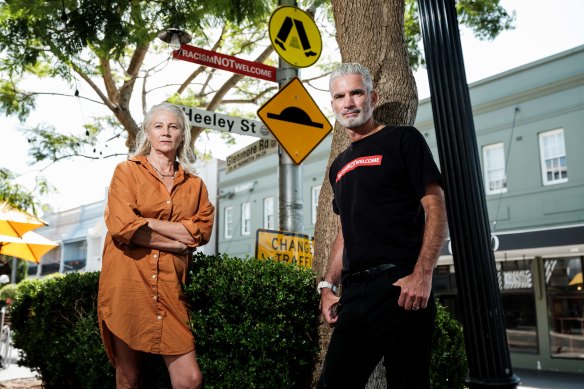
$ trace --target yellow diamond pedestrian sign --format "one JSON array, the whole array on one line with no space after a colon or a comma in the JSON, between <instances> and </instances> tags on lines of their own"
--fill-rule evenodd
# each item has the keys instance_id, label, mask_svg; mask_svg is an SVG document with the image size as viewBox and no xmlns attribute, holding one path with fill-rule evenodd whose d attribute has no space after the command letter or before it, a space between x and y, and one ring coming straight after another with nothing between
<instances>
[{"instance_id":1,"label":"yellow diamond pedestrian sign","mask_svg":"<svg viewBox=\"0 0 584 389\"><path fill-rule=\"evenodd\" d=\"M303 68L313 65L319 58L322 50L322 42L319 30L312 17L301 9L294 6L281 6L272 13L269 23L269 34L272 45L281 58L290 64L296 67Z\"/></svg>"},{"instance_id":2,"label":"yellow diamond pedestrian sign","mask_svg":"<svg viewBox=\"0 0 584 389\"><path fill-rule=\"evenodd\" d=\"M313 151L333 128L329 122L298 78L294 78L257 111L258 115L294 162L298 165Z\"/></svg>"}]
</instances>

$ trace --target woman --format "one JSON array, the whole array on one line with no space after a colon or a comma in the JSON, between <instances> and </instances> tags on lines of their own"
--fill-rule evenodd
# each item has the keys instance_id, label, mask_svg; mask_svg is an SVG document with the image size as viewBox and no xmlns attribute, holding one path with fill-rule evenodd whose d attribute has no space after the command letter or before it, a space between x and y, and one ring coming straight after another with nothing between
<instances>
[{"instance_id":1,"label":"woman","mask_svg":"<svg viewBox=\"0 0 584 389\"><path fill-rule=\"evenodd\" d=\"M138 388L140 383L140 360L143 353L161 354L168 368L173 388L199 388L203 379L196 358L193 335L188 326L189 315L182 293L182 285L186 280L189 260L193 250L209 241L213 223L214 207L209 201L207 191L202 179L189 170L194 157L189 149L190 135L187 117L180 108L164 102L152 108L146 115L134 155L116 167L109 189L105 220L108 230L104 246L102 269L99 282L98 315L102 339L109 358L116 370L116 388Z\"/></svg>"}]
</instances>

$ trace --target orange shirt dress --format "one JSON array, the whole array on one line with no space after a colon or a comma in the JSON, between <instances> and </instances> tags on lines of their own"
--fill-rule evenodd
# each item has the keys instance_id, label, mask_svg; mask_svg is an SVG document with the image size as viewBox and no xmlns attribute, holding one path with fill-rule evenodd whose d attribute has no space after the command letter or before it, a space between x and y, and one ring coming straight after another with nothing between
<instances>
[{"instance_id":1,"label":"orange shirt dress","mask_svg":"<svg viewBox=\"0 0 584 389\"><path fill-rule=\"evenodd\" d=\"M210 203L205 185L201 178L186 171L179 165L174 180L172 190L169 192L145 157L139 155L121 163L116 168L109 188L107 205L105 211L105 221L108 231L104 244L102 268L99 281L98 304L98 317L101 336L109 359L115 367L115 356L113 352L112 333L127 344L132 349L149 353L168 355L181 355L194 350L194 339L188 324L189 316L187 305L183 296L182 287L186 280L190 256L139 246L132 243L132 237L139 228L147 224L146 217L182 223L193 237L196 243L193 247L204 245L209 241L214 219L214 206Z\"/></svg>"}]
</instances>

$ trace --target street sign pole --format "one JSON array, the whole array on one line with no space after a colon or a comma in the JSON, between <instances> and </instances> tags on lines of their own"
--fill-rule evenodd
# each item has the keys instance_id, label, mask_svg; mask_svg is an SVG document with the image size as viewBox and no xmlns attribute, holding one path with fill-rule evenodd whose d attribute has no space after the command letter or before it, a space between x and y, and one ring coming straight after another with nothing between
<instances>
[{"instance_id":1,"label":"street sign pole","mask_svg":"<svg viewBox=\"0 0 584 389\"><path fill-rule=\"evenodd\" d=\"M279 179L279 227L280 231L303 233L303 204L302 195L303 191L302 178L302 165L296 165L288 154L280 146L278 151L279 157L278 175ZM280 57L277 77L277 81L280 89L295 77L299 77L299 70L289 64ZM287 5L296 6L296 0L279 0L279 5Z\"/></svg>"}]
</instances>

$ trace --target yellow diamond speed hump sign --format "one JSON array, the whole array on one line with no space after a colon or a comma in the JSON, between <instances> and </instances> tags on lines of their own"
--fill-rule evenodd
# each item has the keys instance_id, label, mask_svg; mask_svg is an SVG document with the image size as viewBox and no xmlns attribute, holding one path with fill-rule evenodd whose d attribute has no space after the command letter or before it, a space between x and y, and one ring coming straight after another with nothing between
<instances>
[{"instance_id":1,"label":"yellow diamond speed hump sign","mask_svg":"<svg viewBox=\"0 0 584 389\"><path fill-rule=\"evenodd\" d=\"M295 163L299 165L318 145L328 134L332 129L331 125L302 83L298 78L294 78L283 87L256 112L266 126Z\"/></svg>"}]
</instances>

